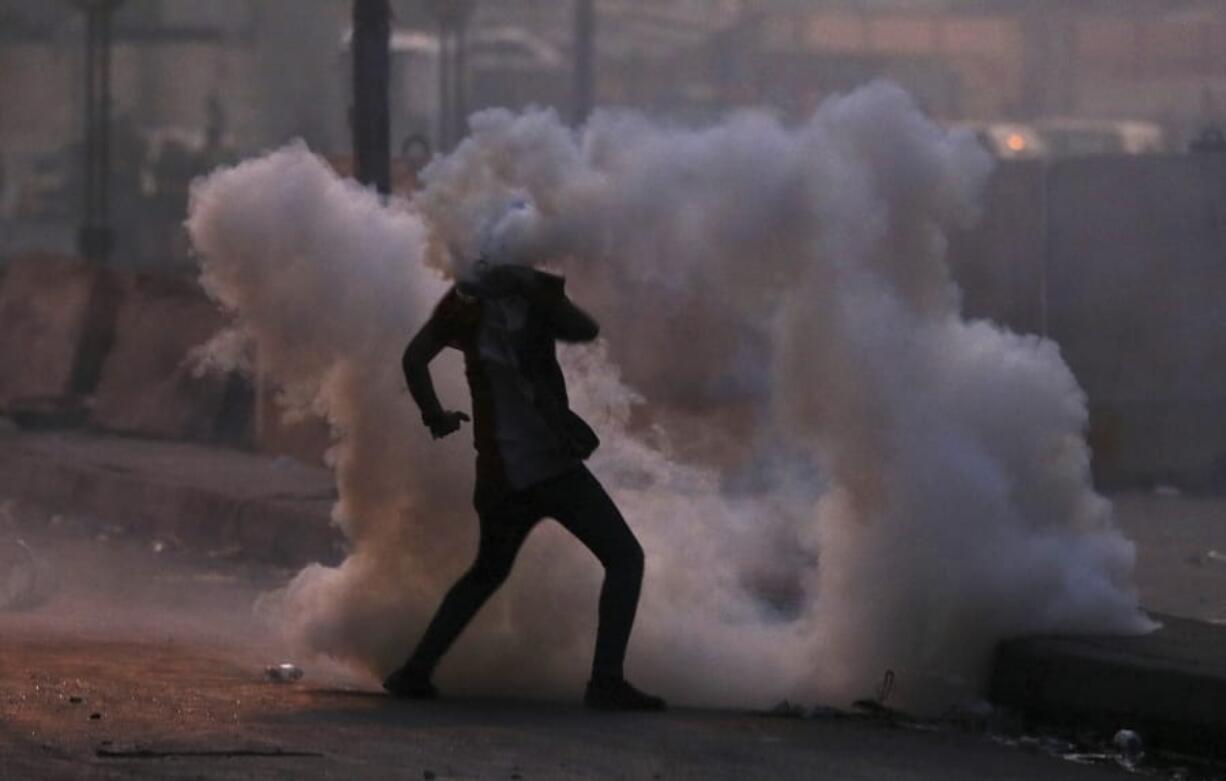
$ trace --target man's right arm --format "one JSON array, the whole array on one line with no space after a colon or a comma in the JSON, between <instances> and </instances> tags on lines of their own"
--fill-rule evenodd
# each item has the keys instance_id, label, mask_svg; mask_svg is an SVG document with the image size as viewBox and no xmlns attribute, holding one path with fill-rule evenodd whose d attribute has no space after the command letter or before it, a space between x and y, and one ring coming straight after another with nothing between
<instances>
[{"instance_id":1,"label":"man's right arm","mask_svg":"<svg viewBox=\"0 0 1226 781\"><path fill-rule=\"evenodd\" d=\"M436 439L449 435L460 428L460 421L470 419L463 412L449 412L443 409L438 399L429 370L429 364L450 342L446 318L442 313L447 302L445 298L427 322L409 343L402 356L402 368L407 386L421 413L423 422L429 428Z\"/></svg>"}]
</instances>

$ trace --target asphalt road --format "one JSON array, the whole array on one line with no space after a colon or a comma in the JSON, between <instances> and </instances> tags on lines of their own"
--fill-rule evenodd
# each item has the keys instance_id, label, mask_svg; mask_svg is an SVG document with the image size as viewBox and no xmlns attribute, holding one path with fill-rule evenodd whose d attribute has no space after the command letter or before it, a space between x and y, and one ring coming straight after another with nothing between
<instances>
[{"instance_id":1,"label":"asphalt road","mask_svg":"<svg viewBox=\"0 0 1226 781\"><path fill-rule=\"evenodd\" d=\"M658 715L590 713L574 704L475 701L395 702L375 692L302 683L265 683L258 668L222 648L174 639L77 639L41 630L6 635L0 642L0 777L40 779L87 777L108 778L627 778L632 779L727 778L961 779L1105 778L1123 772L1078 765L1040 754L1000 746L983 737L952 731L922 731L851 720L787 719L761 715L680 710Z\"/></svg>"},{"instance_id":2,"label":"asphalt road","mask_svg":"<svg viewBox=\"0 0 1226 781\"><path fill-rule=\"evenodd\" d=\"M283 660L286 651L250 617L253 596L289 575L229 560L169 550L153 551L147 541L91 540L68 528L58 537L33 542L56 574L46 602L30 609L0 611L0 779L122 778L482 778L505 779L576 778L676 779L680 778L995 779L1107 778L1125 774L1114 765L1081 765L1040 752L1002 745L983 735L960 730L890 726L866 719L773 717L765 714L678 710L662 714L607 714L587 712L576 703L458 700L414 704L389 700L368 681L316 663L299 683L279 684L265 680L264 665Z\"/></svg>"}]
</instances>

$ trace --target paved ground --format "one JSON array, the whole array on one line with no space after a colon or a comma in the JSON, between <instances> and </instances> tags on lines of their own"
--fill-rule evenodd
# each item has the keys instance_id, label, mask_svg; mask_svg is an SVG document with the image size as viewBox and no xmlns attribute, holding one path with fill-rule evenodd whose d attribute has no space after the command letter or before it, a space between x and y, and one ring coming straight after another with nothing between
<instances>
[{"instance_id":1,"label":"paved ground","mask_svg":"<svg viewBox=\"0 0 1226 781\"><path fill-rule=\"evenodd\" d=\"M0 730L0 775L6 778L123 777L178 778L558 778L589 777L647 779L704 778L984 779L1103 778L1122 772L1079 765L954 733L925 733L856 723L772 718L756 715L682 711L659 715L592 714L570 704L447 701L425 704L392 702L378 694L306 683L286 686L261 682L254 668L222 650L177 641L71 641L51 635L17 638L6 636L0 643L0 700L6 716Z\"/></svg>"},{"instance_id":2,"label":"paved ground","mask_svg":"<svg viewBox=\"0 0 1226 781\"><path fill-rule=\"evenodd\" d=\"M341 671L307 664L307 677L297 684L275 684L262 678L263 666L283 659L283 652L251 616L250 601L260 591L285 579L287 572L167 550L156 553L145 543L79 541L67 536L36 541L60 573L57 596L33 611L0 613L0 778L333 778L719 778L974 779L1105 778L1125 772L1111 765L1080 765L1033 750L1002 746L983 735L953 729L923 730L850 719L789 719L758 714L678 710L663 714L590 714L575 703L456 701L405 703L392 701Z\"/></svg>"},{"instance_id":3,"label":"paved ground","mask_svg":"<svg viewBox=\"0 0 1226 781\"><path fill-rule=\"evenodd\" d=\"M1120 526L1137 545L1137 581L1143 604L1153 611L1226 624L1226 497L1190 497L1135 493L1112 496Z\"/></svg>"}]
</instances>

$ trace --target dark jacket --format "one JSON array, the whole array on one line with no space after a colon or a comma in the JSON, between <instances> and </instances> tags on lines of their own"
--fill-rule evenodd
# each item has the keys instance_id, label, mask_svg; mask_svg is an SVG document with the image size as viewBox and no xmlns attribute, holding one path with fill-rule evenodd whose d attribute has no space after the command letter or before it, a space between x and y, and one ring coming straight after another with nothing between
<instances>
[{"instance_id":1,"label":"dark jacket","mask_svg":"<svg viewBox=\"0 0 1226 781\"><path fill-rule=\"evenodd\" d=\"M566 297L562 277L521 268L509 269L502 284L464 296L454 287L444 295L431 317L405 349L402 362L406 383L426 422L444 413L436 394L427 365L445 346L460 350L464 355L466 376L472 397L474 444L477 451L477 481L505 488L508 471L499 444L496 393L506 392L495 385L512 377L556 441L547 446L557 452L550 457L572 459L575 464L587 458L600 443L594 431L570 409L565 381L556 357L556 341L585 342L597 338L598 324ZM523 317L514 330L491 331L502 318L503 307L512 309Z\"/></svg>"}]
</instances>

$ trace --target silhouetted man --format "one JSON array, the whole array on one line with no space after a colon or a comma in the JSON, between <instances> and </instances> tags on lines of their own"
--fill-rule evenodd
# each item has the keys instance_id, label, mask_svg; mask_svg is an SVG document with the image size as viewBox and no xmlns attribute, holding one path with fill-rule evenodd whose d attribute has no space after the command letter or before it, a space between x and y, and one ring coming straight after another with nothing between
<instances>
[{"instance_id":1,"label":"silhouetted man","mask_svg":"<svg viewBox=\"0 0 1226 781\"><path fill-rule=\"evenodd\" d=\"M477 456L474 502L480 522L479 550L474 564L449 591L410 659L384 681L384 688L394 696L429 700L438 694L430 679L438 662L480 608L506 578L527 535L544 516L556 519L593 552L606 569L599 605L599 624L592 674L585 695L585 704L599 709L654 710L665 708L664 700L640 692L623 679L623 661L636 610L643 571L643 550L607 493L582 463L599 445L595 433L569 407L564 379L555 354L555 341L586 342L597 338L598 324L565 296L563 278L519 266L479 266L477 276L450 289L403 355L406 382L434 439L452 435L469 416L441 407L427 365L446 346L462 351L472 399L474 439Z\"/></svg>"}]
</instances>

